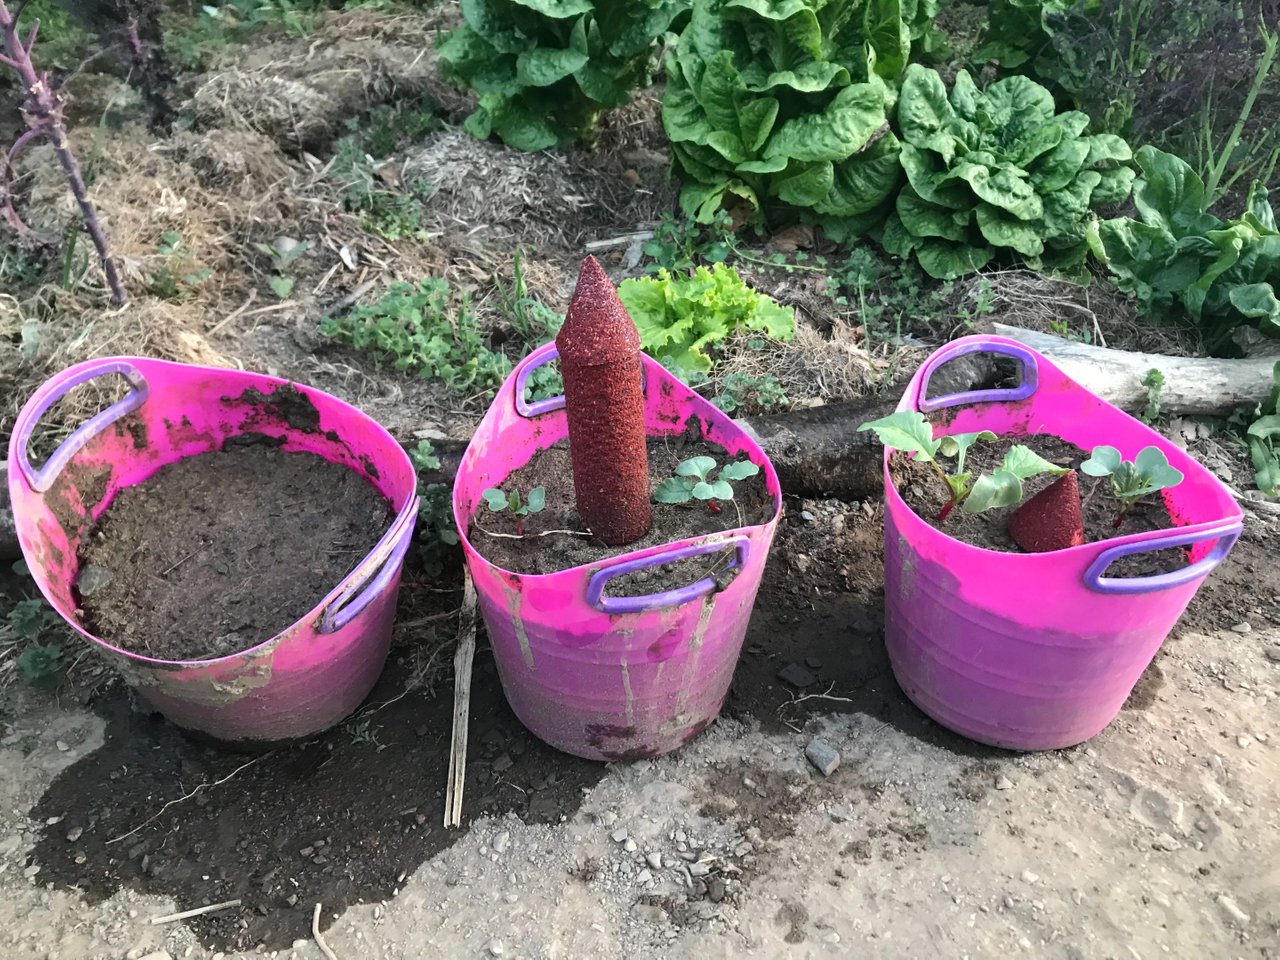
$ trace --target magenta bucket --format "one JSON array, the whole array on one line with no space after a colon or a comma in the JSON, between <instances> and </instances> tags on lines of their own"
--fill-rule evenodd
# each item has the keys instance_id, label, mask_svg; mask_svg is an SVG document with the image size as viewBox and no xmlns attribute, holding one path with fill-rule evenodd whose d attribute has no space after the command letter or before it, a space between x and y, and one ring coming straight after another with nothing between
<instances>
[{"instance_id":1,"label":"magenta bucket","mask_svg":"<svg viewBox=\"0 0 1280 960\"><path fill-rule=\"evenodd\" d=\"M643 357L646 429L650 436L681 434L691 420L699 421L703 437L760 465L774 504L770 522L648 548L552 574L522 576L489 563L466 536L469 525L487 487L498 486L536 454L568 436L563 396L529 404L523 395L530 372L558 357L553 343L532 352L507 379L477 430L461 462L453 492L454 514L506 696L519 720L539 738L561 751L591 759L612 761L661 756L683 745L716 719L727 695L781 510L781 492L776 472L761 448L725 415L647 356ZM663 593L637 597L608 596L608 581L623 574L721 550L735 547L731 580L707 578Z\"/></svg>"},{"instance_id":2,"label":"magenta bucket","mask_svg":"<svg viewBox=\"0 0 1280 960\"><path fill-rule=\"evenodd\" d=\"M405 452L381 426L354 408L323 392L264 375L139 358L110 358L75 365L47 381L25 405L15 423L9 454L9 486L19 539L27 565L46 599L70 625L112 661L141 698L179 727L228 743L269 743L313 735L344 719L364 700L378 678L388 654L400 574L416 518L416 474ZM310 452L365 475L397 513L388 530L364 558L305 617L280 634L240 653L210 660L166 661L131 653L87 632L76 617L77 547L120 490L141 483L170 462L221 449L226 440L249 433L279 440L283 450ZM130 393L78 427L39 468L29 461L28 444L38 420L73 388L109 374L127 379Z\"/></svg>"},{"instance_id":3,"label":"magenta bucket","mask_svg":"<svg viewBox=\"0 0 1280 960\"><path fill-rule=\"evenodd\" d=\"M976 741L1018 750L1044 750L1075 745L1095 736L1115 718L1134 686L1206 576L1225 558L1242 530L1242 512L1226 488L1209 471L1156 432L1079 386L1041 355L1010 339L966 336L940 349L917 371L897 409L954 412L939 434L989 430L1003 436L1050 432L1086 450L1108 443L1130 460L1145 446L1158 446L1186 479L1162 496L1177 526L1040 554L1002 553L967 545L933 528L913 512L890 482L888 449L885 454L885 544L886 642L895 677L910 699L941 725ZM1016 388L975 391L926 399L930 378L947 360L978 352L1013 358L1022 371ZM1185 547L1189 564L1173 572L1138 578L1108 577L1108 568L1118 558L1171 547Z\"/></svg>"}]
</instances>

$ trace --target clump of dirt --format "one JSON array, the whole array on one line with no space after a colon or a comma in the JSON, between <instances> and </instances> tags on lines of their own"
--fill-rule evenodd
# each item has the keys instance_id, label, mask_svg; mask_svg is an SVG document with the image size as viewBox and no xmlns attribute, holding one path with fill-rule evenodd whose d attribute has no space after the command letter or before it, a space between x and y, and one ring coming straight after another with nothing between
<instances>
[{"instance_id":1,"label":"clump of dirt","mask_svg":"<svg viewBox=\"0 0 1280 960\"><path fill-rule=\"evenodd\" d=\"M106 641L134 652L166 660L210 659L246 650L286 629L313 608L372 548L390 524L390 508L364 476L312 454L285 451L255 443L185 459L167 466L142 484L121 491L81 547L79 583L85 627Z\"/></svg>"},{"instance_id":2,"label":"clump of dirt","mask_svg":"<svg viewBox=\"0 0 1280 960\"><path fill-rule=\"evenodd\" d=\"M930 465L895 452L890 469L899 492L915 513L935 528L969 545L1002 552L1022 552L1008 532L1008 519L1016 506L972 514L956 508L942 521L937 517L948 500L942 483ZM1109 480L1078 474L1085 542L1096 542L1175 526L1162 499L1151 497L1137 503L1116 526L1119 505L1111 493ZM1021 444L1055 465L1076 470L1091 453L1050 434L1002 437L995 442L977 444L969 450L965 468L975 476L995 471L1012 445ZM1144 576L1165 571L1186 562L1186 551L1167 550L1121 558L1110 566L1107 576ZM1054 483L1059 475L1045 473L1025 480L1023 503Z\"/></svg>"},{"instance_id":3,"label":"clump of dirt","mask_svg":"<svg viewBox=\"0 0 1280 960\"><path fill-rule=\"evenodd\" d=\"M734 483L735 499L714 503L693 500L688 504L653 504L653 523L647 537L622 547L610 547L587 535L558 533L543 535L549 531L572 531L587 534L576 509L568 441L562 441L536 455L500 485L505 492L519 491L524 498L531 489L544 487L547 507L541 512L517 519L510 511L492 512L482 502L470 525L468 535L487 560L505 569L524 574L552 573L650 547L769 521L774 506L762 473ZM732 556L732 549L618 577L609 584L609 595L635 596L679 587L724 570ZM679 462L695 456L712 456L721 466L743 457L732 457L720 445L688 435L648 438L650 492L673 474Z\"/></svg>"}]
</instances>

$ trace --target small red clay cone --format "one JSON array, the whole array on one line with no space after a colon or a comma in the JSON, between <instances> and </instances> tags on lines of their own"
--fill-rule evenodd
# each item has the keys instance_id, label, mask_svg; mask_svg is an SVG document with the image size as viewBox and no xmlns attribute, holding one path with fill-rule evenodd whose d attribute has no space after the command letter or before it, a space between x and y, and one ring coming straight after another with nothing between
<instances>
[{"instance_id":1,"label":"small red clay cone","mask_svg":"<svg viewBox=\"0 0 1280 960\"><path fill-rule=\"evenodd\" d=\"M639 334L610 280L593 256L585 258L564 325L556 338L564 384L572 471L578 512L587 528L608 545L619 546L633 542L648 533L652 518L650 501Z\"/></svg>"},{"instance_id":2,"label":"small red clay cone","mask_svg":"<svg viewBox=\"0 0 1280 960\"><path fill-rule=\"evenodd\" d=\"M1077 474L1071 470L1056 482L1018 507L1008 518L1008 531L1012 539L1026 552L1047 552L1084 544L1081 502Z\"/></svg>"}]
</instances>

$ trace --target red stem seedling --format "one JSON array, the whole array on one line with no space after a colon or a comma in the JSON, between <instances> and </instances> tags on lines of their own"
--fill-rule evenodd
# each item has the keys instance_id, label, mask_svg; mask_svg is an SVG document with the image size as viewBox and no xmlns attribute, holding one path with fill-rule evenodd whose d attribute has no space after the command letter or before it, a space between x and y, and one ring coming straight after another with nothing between
<instances>
[{"instance_id":1,"label":"red stem seedling","mask_svg":"<svg viewBox=\"0 0 1280 960\"><path fill-rule=\"evenodd\" d=\"M570 451L577 511L586 527L605 544L622 547L646 535L652 523L642 381L640 336L600 263L590 256L583 261L577 285L564 325L556 338L564 384Z\"/></svg>"},{"instance_id":2,"label":"red stem seedling","mask_svg":"<svg viewBox=\"0 0 1280 960\"><path fill-rule=\"evenodd\" d=\"M114 301L119 305L127 303L127 296L111 255L95 209L91 201L78 163L69 145L64 124L62 100L52 86L47 73L37 73L30 54L38 35L39 21L34 22L24 39L20 36L16 16L11 13L4 0L0 0L0 36L3 52L0 56L0 64L8 67L17 75L26 94L22 110L28 129L13 143L0 167L0 212L19 233L32 232L13 207L11 187L13 163L21 152L35 140L43 138L50 143L64 171L69 187L80 207L85 226L98 253Z\"/></svg>"}]
</instances>

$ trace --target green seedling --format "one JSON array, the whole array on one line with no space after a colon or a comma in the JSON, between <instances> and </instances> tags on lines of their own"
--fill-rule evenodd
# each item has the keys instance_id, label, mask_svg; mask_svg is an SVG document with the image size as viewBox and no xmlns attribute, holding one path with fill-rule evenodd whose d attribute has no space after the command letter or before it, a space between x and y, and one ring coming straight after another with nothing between
<instances>
[{"instance_id":1,"label":"green seedling","mask_svg":"<svg viewBox=\"0 0 1280 960\"><path fill-rule=\"evenodd\" d=\"M545 506L545 488L541 486L529 490L527 496L522 498L518 489L514 489L509 495L499 488L491 487L482 491L482 495L490 511L497 513L508 511L517 519L516 529L518 534L523 535L523 521L527 516L541 512Z\"/></svg>"},{"instance_id":2,"label":"green seedling","mask_svg":"<svg viewBox=\"0 0 1280 960\"><path fill-rule=\"evenodd\" d=\"M297 242L282 236L273 244L255 243L256 250L270 258L273 270L269 283L272 290L280 300L288 300L292 293L295 285L295 279L288 274L289 268L311 248L310 242Z\"/></svg>"},{"instance_id":3,"label":"green seedling","mask_svg":"<svg viewBox=\"0 0 1280 960\"><path fill-rule=\"evenodd\" d=\"M1156 492L1178 486L1184 478L1183 473L1170 465L1164 453L1158 447L1150 446L1140 451L1134 461L1125 461L1117 448L1105 445L1094 446L1090 458L1081 464L1080 470L1088 476L1110 478L1111 490L1119 504L1119 510L1113 526L1118 528L1131 510L1142 498Z\"/></svg>"},{"instance_id":4,"label":"green seedling","mask_svg":"<svg viewBox=\"0 0 1280 960\"><path fill-rule=\"evenodd\" d=\"M56 644L34 643L27 647L17 659L18 668L29 682L38 683L48 681L56 676L61 667L63 652L61 647Z\"/></svg>"},{"instance_id":5,"label":"green seedling","mask_svg":"<svg viewBox=\"0 0 1280 960\"><path fill-rule=\"evenodd\" d=\"M675 475L664 480L655 491L654 498L656 502L668 504L686 504L693 500L708 502L708 508L714 512L719 512L718 501L734 499L735 493L733 483L759 474L759 467L748 460L737 461L720 467L714 457L706 456L697 456L683 461L675 468Z\"/></svg>"},{"instance_id":6,"label":"green seedling","mask_svg":"<svg viewBox=\"0 0 1280 960\"><path fill-rule=\"evenodd\" d=\"M998 440L997 435L989 431L949 435L934 439L932 425L917 411L901 411L892 415L860 426L859 431L872 429L885 446L908 453L929 464L946 488L948 500L937 516L939 522L944 521L957 506L962 506L966 513L978 514L990 509L1017 505L1023 497L1023 481L1042 473L1063 474L1068 468L1056 466L1022 445L1011 446L996 471L973 478L972 472L965 469L966 454L975 443ZM944 465L937 460L939 456L954 460L954 465Z\"/></svg>"}]
</instances>

